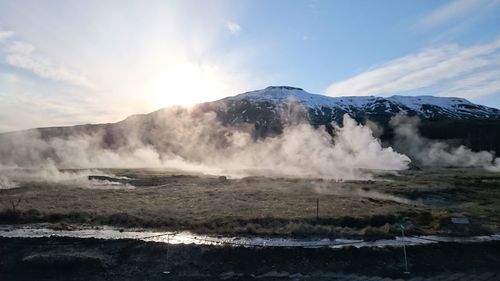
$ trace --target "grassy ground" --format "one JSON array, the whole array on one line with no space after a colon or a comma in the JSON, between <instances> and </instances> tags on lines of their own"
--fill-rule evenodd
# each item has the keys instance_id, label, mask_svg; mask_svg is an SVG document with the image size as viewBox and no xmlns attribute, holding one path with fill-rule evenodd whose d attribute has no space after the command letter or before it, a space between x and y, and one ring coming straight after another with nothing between
<instances>
[{"instance_id":1,"label":"grassy ground","mask_svg":"<svg viewBox=\"0 0 500 281\"><path fill-rule=\"evenodd\" d=\"M374 181L347 182L307 179L291 179L255 177L239 179L227 179L209 176L177 175L156 170L111 170L107 172L120 176L128 176L137 187L132 189L92 189L66 183L23 183L20 188L0 190L0 223L24 223L49 222L54 227L65 227L69 224L112 225L123 227L148 227L173 230L189 230L200 233L224 234L304 236L380 238L397 235L399 223L406 222L409 233L419 234L430 233L466 235L500 231L500 173L490 173L476 169L425 169L404 171L397 175L385 175ZM449 219L453 216L466 216L470 219L471 225L453 225ZM316 217L316 203L319 198L319 218Z\"/></svg>"}]
</instances>

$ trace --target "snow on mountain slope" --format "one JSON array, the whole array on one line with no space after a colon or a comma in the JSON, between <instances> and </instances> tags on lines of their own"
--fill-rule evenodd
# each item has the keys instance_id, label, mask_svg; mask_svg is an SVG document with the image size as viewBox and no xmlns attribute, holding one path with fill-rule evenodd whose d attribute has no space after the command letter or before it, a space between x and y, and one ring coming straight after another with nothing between
<instances>
[{"instance_id":1,"label":"snow on mountain slope","mask_svg":"<svg viewBox=\"0 0 500 281\"><path fill-rule=\"evenodd\" d=\"M497 109L475 104L463 98L447 97L421 96L399 96L395 95L387 99L418 112L427 117L432 116L432 110L428 109L431 106L438 108L450 116L458 118L463 117L492 118L498 118L500 115L500 111Z\"/></svg>"},{"instance_id":2,"label":"snow on mountain slope","mask_svg":"<svg viewBox=\"0 0 500 281\"><path fill-rule=\"evenodd\" d=\"M405 111L412 115L417 115L423 118L438 118L467 119L475 118L500 119L500 110L472 103L469 101L461 98L425 96L397 96L385 97L363 96L331 97L308 93L302 89L286 86L272 86L264 89L248 92L224 99L221 101L232 103L244 101L254 103L269 103L278 106L294 101L316 112L321 112L326 108L338 114L349 113L355 117L359 115L367 116L374 115L394 115L401 111Z\"/></svg>"}]
</instances>

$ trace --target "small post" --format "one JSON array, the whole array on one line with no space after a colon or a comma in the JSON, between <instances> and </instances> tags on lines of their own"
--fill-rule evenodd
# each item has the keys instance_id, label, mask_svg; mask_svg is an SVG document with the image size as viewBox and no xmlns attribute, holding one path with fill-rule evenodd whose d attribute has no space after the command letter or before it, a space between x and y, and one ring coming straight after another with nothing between
<instances>
[{"instance_id":1,"label":"small post","mask_svg":"<svg viewBox=\"0 0 500 281\"><path fill-rule=\"evenodd\" d=\"M167 271L164 271L163 274L167 275L171 273L172 272L168 271L169 267L169 255L170 239L170 234L167 234L167 241L166 258L166 265Z\"/></svg>"},{"instance_id":2,"label":"small post","mask_svg":"<svg viewBox=\"0 0 500 281\"><path fill-rule=\"evenodd\" d=\"M405 227L402 223L400 226L402 234L403 254L404 253L405 270L404 274L410 274L410 272L408 270L407 254L406 253L405 236L404 231Z\"/></svg>"},{"instance_id":3,"label":"small post","mask_svg":"<svg viewBox=\"0 0 500 281\"><path fill-rule=\"evenodd\" d=\"M168 265L169 259L169 255L170 239L170 234L168 234L167 237L167 245L166 258L166 262L168 268L169 263Z\"/></svg>"},{"instance_id":4,"label":"small post","mask_svg":"<svg viewBox=\"0 0 500 281\"><path fill-rule=\"evenodd\" d=\"M316 219L319 219L319 198L317 198L316 203L316 208L317 206L316 211Z\"/></svg>"}]
</instances>

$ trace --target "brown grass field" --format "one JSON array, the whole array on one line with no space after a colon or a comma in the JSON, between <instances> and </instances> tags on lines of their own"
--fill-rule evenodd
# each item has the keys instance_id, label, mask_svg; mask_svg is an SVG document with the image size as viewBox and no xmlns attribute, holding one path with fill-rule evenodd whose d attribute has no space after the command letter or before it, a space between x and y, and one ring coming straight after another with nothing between
<instances>
[{"instance_id":1,"label":"brown grass field","mask_svg":"<svg viewBox=\"0 0 500 281\"><path fill-rule=\"evenodd\" d=\"M0 224L45 223L52 228L69 228L81 225L111 225L119 227L151 228L170 230L187 230L202 234L283 236L306 237L360 237L372 239L397 235L399 224L405 222L409 234L435 234L462 235L496 233L500 232L500 174L487 172L479 169L462 169L443 168L402 171L397 174L378 175L373 181L352 181L348 182L314 179L251 177L239 179L228 179L211 176L178 174L157 170L107 170L108 175L127 176L135 188L90 188L68 183L26 182L17 188L0 190ZM470 221L470 225L456 225L450 222L453 216L466 216ZM319 217L315 216L317 200L319 200Z\"/></svg>"}]
</instances>

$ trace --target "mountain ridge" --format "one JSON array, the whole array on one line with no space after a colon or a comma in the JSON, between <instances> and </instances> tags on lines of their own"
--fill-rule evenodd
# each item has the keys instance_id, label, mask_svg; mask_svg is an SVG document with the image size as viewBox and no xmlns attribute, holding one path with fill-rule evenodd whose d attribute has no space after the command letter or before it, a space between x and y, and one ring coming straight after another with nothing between
<instances>
[{"instance_id":1,"label":"mountain ridge","mask_svg":"<svg viewBox=\"0 0 500 281\"><path fill-rule=\"evenodd\" d=\"M194 108L208 108L213 109L213 104L218 105L221 103L241 101L262 102L279 102L286 103L297 102L302 105L316 109L323 107L333 107L342 105L343 113L351 113L355 119L361 119L356 117L356 112L347 110L349 106L362 106L371 102L375 104L387 101L407 107L409 115L416 115L422 118L432 118L432 116L415 114L418 103L404 103L403 100L421 100L428 101L421 104L420 106L428 104L432 106L437 106L444 101L454 101L464 107L469 108L478 109L478 113L483 113L483 115L471 115L464 111L466 117L496 119L500 119L500 109L477 104L471 102L465 98L451 97L438 97L430 95L409 96L397 95L393 95L389 97L371 96L343 96L335 97L318 94L310 93L301 88L289 86L269 86L263 89L250 91L227 97L213 101L196 104ZM115 124L138 118L143 118L149 115L166 110L178 107L179 106L171 106L158 109L148 113L139 113L128 116L122 120L115 122L78 124L62 126L52 126L40 127L15 131L2 132L0 135L31 130L58 128L66 128L78 126L103 126ZM282 97L273 96L271 90L286 90L290 92L281 92ZM455 113L447 117L459 117L459 114ZM396 107L397 111L404 111L403 107ZM299 99L293 99L298 97L293 93L300 92ZM336 119L331 121L341 121L341 117ZM432 101L442 101L432 103ZM269 95L275 98L269 98ZM368 109L365 106L364 110ZM344 114L339 114L340 117Z\"/></svg>"},{"instance_id":2,"label":"mountain ridge","mask_svg":"<svg viewBox=\"0 0 500 281\"><path fill-rule=\"evenodd\" d=\"M391 143L394 136L389 122L393 117L402 112L420 118L420 130L423 136L431 139L448 140L458 145L463 144L475 150L493 150L500 155L500 110L472 103L464 99L427 96L410 97L406 96L376 97L365 96L351 97L330 97L308 93L300 88L285 86L272 86L264 89L248 92L210 102L198 104L189 110L178 107L163 108L150 113L132 115L116 123L90 124L61 127L47 127L0 134L0 142L25 132L33 132L40 135L41 139L64 138L86 135L100 135L102 146L114 149L126 145L130 135L136 136L145 144L157 145L154 136L162 133L171 122L182 122L182 117L186 114L203 118L206 113L214 114L215 118L222 126L246 129L250 128L255 139L281 134L287 124L307 121L314 127L324 126L328 133L334 134L334 127L332 123L342 124L343 114L348 114L358 122L364 124L375 122L384 130L380 138L383 142Z\"/></svg>"},{"instance_id":3,"label":"mountain ridge","mask_svg":"<svg viewBox=\"0 0 500 281\"><path fill-rule=\"evenodd\" d=\"M350 114L354 114L361 109L367 111L374 110L382 103L385 107L385 111L393 114L401 111L405 111L412 115L417 115L422 118L489 118L500 119L500 110L495 108L479 105L471 102L463 98L451 97L439 97L427 95L419 96L410 96L394 95L389 97L369 96L346 96L334 97L309 93L300 88L285 86L271 86L264 89L247 92L233 96L227 97L215 102L223 101L232 102L246 100L254 101L281 102L295 101L307 107L317 110L323 107L336 108Z\"/></svg>"}]
</instances>

